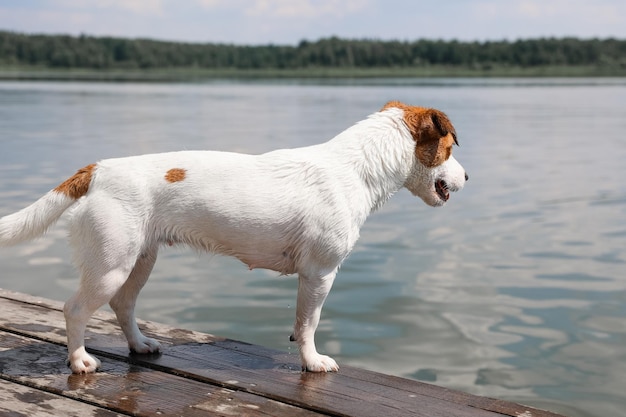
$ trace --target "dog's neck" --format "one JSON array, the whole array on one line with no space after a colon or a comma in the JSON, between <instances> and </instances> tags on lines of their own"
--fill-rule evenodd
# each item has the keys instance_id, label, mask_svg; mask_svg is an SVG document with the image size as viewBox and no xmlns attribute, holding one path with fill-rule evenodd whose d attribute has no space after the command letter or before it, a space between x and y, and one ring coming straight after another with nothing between
<instances>
[{"instance_id":1,"label":"dog's neck","mask_svg":"<svg viewBox=\"0 0 626 417\"><path fill-rule=\"evenodd\" d=\"M414 143L406 126L402 121L400 112L397 118L387 112L385 114L377 113L347 129L328 143L333 145L333 150L345 161L350 161L351 167L361 179L364 185L365 195L365 202L370 212L379 208L394 194L403 186L411 171L414 161Z\"/></svg>"}]
</instances>

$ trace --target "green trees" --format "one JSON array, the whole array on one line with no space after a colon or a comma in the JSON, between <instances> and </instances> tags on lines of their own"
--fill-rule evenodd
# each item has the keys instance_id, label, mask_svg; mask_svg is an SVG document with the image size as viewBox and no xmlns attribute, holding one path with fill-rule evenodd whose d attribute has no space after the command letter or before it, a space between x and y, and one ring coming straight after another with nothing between
<instances>
[{"instance_id":1,"label":"green trees","mask_svg":"<svg viewBox=\"0 0 626 417\"><path fill-rule=\"evenodd\" d=\"M562 66L600 66L626 69L626 40L601 39L549 38L511 41L468 42L432 40L400 41L356 40L331 37L312 42L304 40L295 46L264 45L256 46L244 46L225 44L178 43L143 39L129 39L105 37L53 35L30 35L0 31L0 67L15 66L37 66L53 68L126 69L169 68L194 68L277 69L322 68L426 67L431 65L473 68Z\"/></svg>"}]
</instances>

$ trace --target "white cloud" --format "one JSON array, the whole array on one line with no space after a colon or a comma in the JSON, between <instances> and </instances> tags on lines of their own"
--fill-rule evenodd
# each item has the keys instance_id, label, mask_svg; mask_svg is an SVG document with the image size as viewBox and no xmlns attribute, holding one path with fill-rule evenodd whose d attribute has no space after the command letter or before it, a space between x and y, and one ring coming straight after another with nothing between
<instances>
[{"instance_id":1,"label":"white cloud","mask_svg":"<svg viewBox=\"0 0 626 417\"><path fill-rule=\"evenodd\" d=\"M221 5L226 5L233 2L221 0L195 0L196 3L206 9L209 9L217 7Z\"/></svg>"},{"instance_id":2,"label":"white cloud","mask_svg":"<svg viewBox=\"0 0 626 417\"><path fill-rule=\"evenodd\" d=\"M366 8L369 4L369 0L254 0L254 4L245 10L248 15L261 15L282 18L291 18L295 17L312 18L323 16L330 16L341 17L346 15Z\"/></svg>"},{"instance_id":3,"label":"white cloud","mask_svg":"<svg viewBox=\"0 0 626 417\"><path fill-rule=\"evenodd\" d=\"M0 8L0 27L5 29L29 33L66 33L77 34L72 28L79 27L86 27L93 22L93 17L90 13L84 12L65 12L53 10L47 10L33 11L26 9L4 9Z\"/></svg>"},{"instance_id":4,"label":"white cloud","mask_svg":"<svg viewBox=\"0 0 626 417\"><path fill-rule=\"evenodd\" d=\"M591 2L583 0L523 0L503 2L498 0L475 1L471 6L476 17L491 18L513 17L524 19L540 20L551 19L561 19L553 21L555 25L559 25L564 19L574 18L582 22L586 21L590 22L594 19L601 19L613 22L618 20L620 15L626 11L625 7L618 2L602 0Z\"/></svg>"},{"instance_id":5,"label":"white cloud","mask_svg":"<svg viewBox=\"0 0 626 417\"><path fill-rule=\"evenodd\" d=\"M69 9L81 9L85 10L90 9L115 9L129 11L139 14L150 14L161 15L163 12L163 0L57 0L48 2L52 5L62 6Z\"/></svg>"},{"instance_id":6,"label":"white cloud","mask_svg":"<svg viewBox=\"0 0 626 417\"><path fill-rule=\"evenodd\" d=\"M274 18L292 18L296 17L309 18L324 16L335 16L340 17L363 9L370 5L371 0L194 0L194 3L207 10L224 9L239 11L248 16L262 16Z\"/></svg>"},{"instance_id":7,"label":"white cloud","mask_svg":"<svg viewBox=\"0 0 626 417\"><path fill-rule=\"evenodd\" d=\"M620 16L626 11L623 5L620 8L619 3L602 1L591 2L582 0L569 1L565 0L551 0L547 1L527 0L519 2L515 10L522 16L534 19L557 18L563 19L574 18L598 24L603 22L614 23L620 20Z\"/></svg>"}]
</instances>

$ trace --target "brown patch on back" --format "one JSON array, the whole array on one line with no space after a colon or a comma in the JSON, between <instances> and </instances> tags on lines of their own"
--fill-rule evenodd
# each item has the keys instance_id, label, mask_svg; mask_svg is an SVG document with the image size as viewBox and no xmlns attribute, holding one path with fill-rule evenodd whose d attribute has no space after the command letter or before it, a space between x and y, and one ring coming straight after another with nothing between
<instances>
[{"instance_id":1,"label":"brown patch on back","mask_svg":"<svg viewBox=\"0 0 626 417\"><path fill-rule=\"evenodd\" d=\"M186 171L185 169L177 168L173 168L169 170L168 170L164 177L167 182L173 183L183 181L186 177Z\"/></svg>"},{"instance_id":2,"label":"brown patch on back","mask_svg":"<svg viewBox=\"0 0 626 417\"><path fill-rule=\"evenodd\" d=\"M78 199L85 195L88 192L92 177L93 171L97 164L91 164L80 169L71 177L55 188L54 191L65 194L74 199Z\"/></svg>"},{"instance_id":3,"label":"brown patch on back","mask_svg":"<svg viewBox=\"0 0 626 417\"><path fill-rule=\"evenodd\" d=\"M436 109L410 106L397 101L390 101L380 110L383 111L392 108L398 108L404 111L403 119L411 134L416 143L416 155L422 164L430 168L443 164L451 155L452 151L452 145L457 143L455 130L452 124L446 115L442 112Z\"/></svg>"}]
</instances>

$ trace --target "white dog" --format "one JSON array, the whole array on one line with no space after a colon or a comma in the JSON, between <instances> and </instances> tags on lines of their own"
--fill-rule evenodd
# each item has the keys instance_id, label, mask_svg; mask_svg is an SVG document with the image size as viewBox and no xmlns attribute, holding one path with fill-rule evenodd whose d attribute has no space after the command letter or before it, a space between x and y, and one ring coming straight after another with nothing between
<instances>
[{"instance_id":1,"label":"white dog","mask_svg":"<svg viewBox=\"0 0 626 417\"><path fill-rule=\"evenodd\" d=\"M190 151L156 154L106 160L87 166L27 208L0 219L0 245L12 245L40 236L71 206L70 238L81 277L79 290L66 302L64 309L68 339L69 365L74 373L94 372L100 365L99 360L87 353L84 346L84 333L88 319L99 307L108 302L116 314L131 350L140 353L159 352L160 343L141 334L134 317L135 302L155 263L160 244L184 244L211 252L234 256L251 268L265 268L285 274L297 273L299 277L295 326L291 340L298 342L303 370L316 372L337 371L339 367L332 358L318 354L313 340L322 307L339 267L351 251L367 216L403 186L431 206L443 206L452 191L460 190L468 179L464 169L451 155L456 138L455 130L445 114L437 110L390 102L380 111L357 123L326 143L302 148L279 150L260 155L204 151Z\"/></svg>"}]
</instances>

